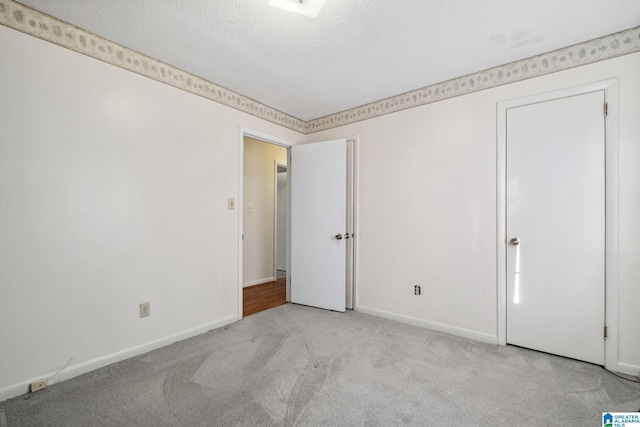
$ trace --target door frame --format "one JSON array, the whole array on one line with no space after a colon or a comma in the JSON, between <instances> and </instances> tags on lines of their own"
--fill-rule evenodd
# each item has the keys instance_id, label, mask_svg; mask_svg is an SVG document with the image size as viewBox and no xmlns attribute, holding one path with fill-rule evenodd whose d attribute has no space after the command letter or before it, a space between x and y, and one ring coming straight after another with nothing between
<instances>
[{"instance_id":1,"label":"door frame","mask_svg":"<svg viewBox=\"0 0 640 427\"><path fill-rule=\"evenodd\" d=\"M497 239L496 244L497 258L497 340L499 345L507 345L507 321L506 317L507 305L506 254L507 237L506 232L506 173L507 165L506 152L507 110L511 108L604 90L605 102L609 105L605 122L605 292L605 324L607 328L607 337L604 341L605 355L604 353L605 369L618 372L618 257L617 249L618 243L618 141L617 134L618 104L618 79L614 78L550 92L503 101L497 103Z\"/></svg>"},{"instance_id":2,"label":"door frame","mask_svg":"<svg viewBox=\"0 0 640 427\"><path fill-rule=\"evenodd\" d=\"M296 144L289 140L277 137L243 126L239 126L238 144L239 148L238 161L238 201L237 205L238 213L238 314L238 320L243 319L243 219L244 211L243 207L244 155L244 140L245 136L283 147L287 149L287 167L289 172L291 161L291 147ZM358 153L359 135L346 136L347 144L352 143L351 163L352 169L351 179L352 187L352 210L351 214L353 227L352 232L359 236L358 207L359 183L359 157ZM357 311L358 299L358 237L354 239L350 239L353 246L351 263L348 262L348 272L350 267L351 284L350 289L352 307L347 307ZM290 274L291 270L290 259L291 238L290 233L290 219L287 223L286 252L286 265L287 269L286 278L286 301L290 302ZM291 176L288 172L288 197L289 201L288 218L291 214Z\"/></svg>"},{"instance_id":3,"label":"door frame","mask_svg":"<svg viewBox=\"0 0 640 427\"><path fill-rule=\"evenodd\" d=\"M244 138L249 137L275 145L281 146L287 149L287 163L290 164L290 147L295 144L291 141L275 137L240 125L239 130L239 154L238 159L239 163L238 194L238 201L237 205L238 213L238 302L238 319L243 319L243 220L244 211L243 206L243 199L244 193L243 188L244 182ZM287 301L290 300L289 292L290 274L290 236L289 229L287 229L286 247L287 255ZM290 197L290 184L288 190ZM290 209L287 215L290 216Z\"/></svg>"},{"instance_id":4,"label":"door frame","mask_svg":"<svg viewBox=\"0 0 640 427\"><path fill-rule=\"evenodd\" d=\"M287 173L287 193L289 192L288 185L289 178L288 169L288 165L281 164L276 160L274 160L274 233L274 269L273 276L277 281L278 263L278 232L280 231L278 227L278 210L283 208L279 206L278 199L278 173L279 175L278 168L282 167L286 169L285 173ZM285 228L285 257L287 256L286 247L286 243L288 232ZM285 270L287 262L285 259ZM287 224L289 219L287 215ZM287 157L288 159L288 152Z\"/></svg>"},{"instance_id":5,"label":"door frame","mask_svg":"<svg viewBox=\"0 0 640 427\"><path fill-rule=\"evenodd\" d=\"M345 138L347 142L347 160L348 164L347 169L347 229L352 235L347 244L347 251L346 272L347 276L346 297L346 309L357 310L357 285L358 265L357 261L358 257L358 239L359 235L358 222L358 200L359 178L358 170L359 166L358 161L358 135Z\"/></svg>"}]
</instances>

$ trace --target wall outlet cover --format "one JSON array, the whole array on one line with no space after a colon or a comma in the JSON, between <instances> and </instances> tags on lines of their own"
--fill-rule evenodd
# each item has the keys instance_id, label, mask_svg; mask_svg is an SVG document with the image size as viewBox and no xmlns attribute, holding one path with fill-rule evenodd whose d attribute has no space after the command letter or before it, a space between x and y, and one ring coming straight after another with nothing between
<instances>
[{"instance_id":1,"label":"wall outlet cover","mask_svg":"<svg viewBox=\"0 0 640 427\"><path fill-rule=\"evenodd\" d=\"M140 317L146 317L150 316L150 302L140 303Z\"/></svg>"},{"instance_id":2,"label":"wall outlet cover","mask_svg":"<svg viewBox=\"0 0 640 427\"><path fill-rule=\"evenodd\" d=\"M31 393L36 392L46 388L47 384L47 383L46 379L42 379L31 382L30 387Z\"/></svg>"}]
</instances>

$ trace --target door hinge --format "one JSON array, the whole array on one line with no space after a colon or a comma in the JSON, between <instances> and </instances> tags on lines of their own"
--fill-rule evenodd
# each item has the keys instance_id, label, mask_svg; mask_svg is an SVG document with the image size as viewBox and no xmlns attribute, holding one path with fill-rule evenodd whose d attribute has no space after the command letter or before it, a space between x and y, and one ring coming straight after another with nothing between
<instances>
[{"instance_id":1,"label":"door hinge","mask_svg":"<svg viewBox=\"0 0 640 427\"><path fill-rule=\"evenodd\" d=\"M608 114L608 103L605 102L603 105L603 112L604 116L607 116Z\"/></svg>"},{"instance_id":2,"label":"door hinge","mask_svg":"<svg viewBox=\"0 0 640 427\"><path fill-rule=\"evenodd\" d=\"M604 325L603 332L604 339L606 339L608 335L608 328L609 327L605 326Z\"/></svg>"}]
</instances>

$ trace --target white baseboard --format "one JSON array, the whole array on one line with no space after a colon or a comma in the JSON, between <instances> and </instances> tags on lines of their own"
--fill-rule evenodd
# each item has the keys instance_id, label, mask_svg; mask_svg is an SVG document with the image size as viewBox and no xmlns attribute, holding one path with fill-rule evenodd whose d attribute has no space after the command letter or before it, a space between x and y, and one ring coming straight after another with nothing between
<instances>
[{"instance_id":1,"label":"white baseboard","mask_svg":"<svg viewBox=\"0 0 640 427\"><path fill-rule=\"evenodd\" d=\"M628 375L636 377L640 377L640 366L628 364L626 363L618 362L617 367L617 372L619 373Z\"/></svg>"},{"instance_id":2,"label":"white baseboard","mask_svg":"<svg viewBox=\"0 0 640 427\"><path fill-rule=\"evenodd\" d=\"M244 283L243 282L243 287L247 287L260 284L272 282L276 281L276 278L272 277L267 277L269 278L265 278L257 280Z\"/></svg>"},{"instance_id":3,"label":"white baseboard","mask_svg":"<svg viewBox=\"0 0 640 427\"><path fill-rule=\"evenodd\" d=\"M71 365L56 375L56 372L52 372L6 387L0 389L0 402L29 392L30 383L38 379L55 377L52 381L48 381L47 386L72 378L122 360L137 356L168 345L206 332L213 329L219 328L232 323L238 320L238 315L233 315L214 322L209 323L178 333L104 356L75 365Z\"/></svg>"},{"instance_id":4,"label":"white baseboard","mask_svg":"<svg viewBox=\"0 0 640 427\"><path fill-rule=\"evenodd\" d=\"M454 326L443 324L409 316L359 305L355 309L356 311L398 321L404 323L454 335L489 344L498 344L497 336L490 334Z\"/></svg>"}]
</instances>

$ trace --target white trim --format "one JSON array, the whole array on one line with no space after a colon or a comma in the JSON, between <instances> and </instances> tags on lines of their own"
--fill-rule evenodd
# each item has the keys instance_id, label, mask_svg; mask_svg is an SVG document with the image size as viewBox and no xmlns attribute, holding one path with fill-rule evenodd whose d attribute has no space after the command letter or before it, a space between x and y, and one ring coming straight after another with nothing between
<instances>
[{"instance_id":1,"label":"white trim","mask_svg":"<svg viewBox=\"0 0 640 427\"><path fill-rule=\"evenodd\" d=\"M347 178L346 187L346 232L352 236L346 242L346 261L345 265L346 273L346 294L345 305L347 309L353 309L355 305L354 302L354 253L355 242L354 219L354 176L355 170L354 166L355 162L354 156L355 152L355 141L352 139L346 139L346 146L347 165L346 174Z\"/></svg>"},{"instance_id":2,"label":"white trim","mask_svg":"<svg viewBox=\"0 0 640 427\"><path fill-rule=\"evenodd\" d=\"M243 283L243 287L248 287L257 285L276 281L276 277L267 277L269 278L265 278Z\"/></svg>"},{"instance_id":3,"label":"white trim","mask_svg":"<svg viewBox=\"0 0 640 427\"><path fill-rule=\"evenodd\" d=\"M403 323L421 327L477 341L489 344L497 344L497 338L495 335L469 329L439 323L418 318L368 307L359 305L357 309L359 312L397 321Z\"/></svg>"},{"instance_id":4,"label":"white trim","mask_svg":"<svg viewBox=\"0 0 640 427\"><path fill-rule=\"evenodd\" d=\"M239 169L238 204L238 239L239 243L238 248L238 319L243 319L243 291L244 287L243 278L243 197L243 185L244 163L244 138L245 136L261 140L268 143L282 146L288 149L295 144L287 140L275 137L243 126L239 126L239 152L238 156L239 162L238 171ZM287 266L289 267L290 245L290 241L287 237ZM289 286L290 280L290 268L287 269L287 286ZM290 161L290 156L288 152L288 164Z\"/></svg>"},{"instance_id":5,"label":"white trim","mask_svg":"<svg viewBox=\"0 0 640 427\"><path fill-rule=\"evenodd\" d=\"M90 360L81 363L76 365L71 365L58 373L52 372L15 384L0 389L0 402L29 392L30 383L35 380L45 378L49 378L55 375L57 376L46 385L51 385L95 370L116 362L140 355L176 342L202 334L208 331L222 327L237 321L238 315L232 315L216 321L212 322L178 333L123 350Z\"/></svg>"},{"instance_id":6,"label":"white trim","mask_svg":"<svg viewBox=\"0 0 640 427\"><path fill-rule=\"evenodd\" d=\"M638 377L640 378L640 366L619 362L617 365L617 372L619 373L628 375Z\"/></svg>"},{"instance_id":7,"label":"white trim","mask_svg":"<svg viewBox=\"0 0 640 427\"><path fill-rule=\"evenodd\" d=\"M273 203L274 201L273 210L273 273L274 281L277 276L277 254L278 232L278 188L277 184L278 174L278 164L277 160L272 161L274 165L273 176Z\"/></svg>"},{"instance_id":8,"label":"white trim","mask_svg":"<svg viewBox=\"0 0 640 427\"><path fill-rule=\"evenodd\" d=\"M349 140L353 140L353 191L352 196L353 218L353 224L355 236L353 240L353 264L352 268L353 276L352 281L353 287L352 291L353 295L353 309L358 310L358 300L359 294L358 289L358 282L359 264L358 260L359 252L359 238L360 234L359 223L359 143L359 135L354 136L346 139Z\"/></svg>"},{"instance_id":9,"label":"white trim","mask_svg":"<svg viewBox=\"0 0 640 427\"><path fill-rule=\"evenodd\" d=\"M506 296L507 292L506 271L506 111L510 108L603 90L605 94L605 100L608 104L608 114L605 124L606 158L606 180L605 199L606 220L605 229L606 237L605 248L606 252L605 301L605 321L608 328L608 337L605 341L605 367L610 370L618 370L618 255L617 251L618 233L617 229L618 219L618 190L618 167L617 126L618 110L618 80L614 78L551 92L499 102L497 106L497 236L496 244L497 260L497 328L498 345L506 345Z\"/></svg>"},{"instance_id":10,"label":"white trim","mask_svg":"<svg viewBox=\"0 0 640 427\"><path fill-rule=\"evenodd\" d=\"M280 208L278 201L278 182L279 168L283 168L286 170L281 173L286 173L286 184L288 189L288 183L289 177L287 164L278 163L278 161L274 159L274 253L273 251L274 257L274 276L277 280L278 274L278 249L279 241L278 214ZM285 274L286 272L286 228L285 224ZM286 223L288 225L288 215Z\"/></svg>"},{"instance_id":11,"label":"white trim","mask_svg":"<svg viewBox=\"0 0 640 427\"><path fill-rule=\"evenodd\" d=\"M289 172L289 165L291 165L291 149L289 149L287 153L287 202L288 200L287 209L287 218L286 241L286 301L291 303L291 252L290 254L291 246L291 176Z\"/></svg>"},{"instance_id":12,"label":"white trim","mask_svg":"<svg viewBox=\"0 0 640 427\"><path fill-rule=\"evenodd\" d=\"M605 101L608 105L607 119L605 121L606 158L605 173L606 184L605 189L605 233L606 238L605 245L605 322L608 328L608 337L605 343L605 366L608 370L618 365L618 333L619 329L618 310L619 305L618 294L618 160L618 123L619 111L618 96L619 92L618 79L611 79L601 83L605 91Z\"/></svg>"},{"instance_id":13,"label":"white trim","mask_svg":"<svg viewBox=\"0 0 640 427\"><path fill-rule=\"evenodd\" d=\"M358 226L358 175L358 135L346 137L348 148L350 143L351 157L348 173L349 185L347 188L348 199L346 203L350 204L348 211L350 214L351 228L347 231L352 234L351 243L351 254L348 254L347 265L347 272L350 273L350 280L347 280L347 286L351 286L347 291L347 295L351 297L346 300L348 309L357 310L357 269L358 265L357 260L358 239L359 235Z\"/></svg>"}]
</instances>

